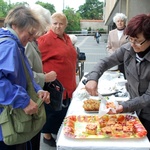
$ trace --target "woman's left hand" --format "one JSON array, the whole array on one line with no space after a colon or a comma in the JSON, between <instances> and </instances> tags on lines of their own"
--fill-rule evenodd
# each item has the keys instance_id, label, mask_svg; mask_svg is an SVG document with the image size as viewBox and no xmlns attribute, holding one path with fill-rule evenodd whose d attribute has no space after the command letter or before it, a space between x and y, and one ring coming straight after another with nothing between
<instances>
[{"instance_id":1,"label":"woman's left hand","mask_svg":"<svg viewBox=\"0 0 150 150\"><path fill-rule=\"evenodd\" d=\"M111 108L108 113L108 114L112 114L121 113L123 111L123 107L124 106L120 105L116 108L116 111L112 111Z\"/></svg>"},{"instance_id":2,"label":"woman's left hand","mask_svg":"<svg viewBox=\"0 0 150 150\"><path fill-rule=\"evenodd\" d=\"M41 91L37 91L39 92L37 93L39 97L40 98L47 104L51 103L50 102L50 93L48 91L40 90Z\"/></svg>"},{"instance_id":3,"label":"woman's left hand","mask_svg":"<svg viewBox=\"0 0 150 150\"><path fill-rule=\"evenodd\" d=\"M98 96L97 86L98 84L96 81L92 80L91 80L87 82L85 86L86 91L92 96Z\"/></svg>"}]
</instances>

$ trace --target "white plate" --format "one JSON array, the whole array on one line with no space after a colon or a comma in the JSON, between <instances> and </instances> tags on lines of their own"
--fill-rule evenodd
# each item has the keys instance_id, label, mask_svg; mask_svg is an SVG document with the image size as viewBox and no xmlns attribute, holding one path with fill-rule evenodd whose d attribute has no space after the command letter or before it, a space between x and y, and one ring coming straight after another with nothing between
<instances>
[{"instance_id":1,"label":"white plate","mask_svg":"<svg viewBox=\"0 0 150 150\"><path fill-rule=\"evenodd\" d=\"M102 96L107 96L117 93L117 91L115 90L111 91L104 91L106 92L102 91L104 92L98 91Z\"/></svg>"},{"instance_id":2,"label":"white plate","mask_svg":"<svg viewBox=\"0 0 150 150\"><path fill-rule=\"evenodd\" d=\"M98 96L90 96L89 99L100 100L100 97Z\"/></svg>"},{"instance_id":3,"label":"white plate","mask_svg":"<svg viewBox=\"0 0 150 150\"><path fill-rule=\"evenodd\" d=\"M127 97L116 97L113 95L109 97L109 100L116 100L117 102L124 101L128 101L129 100L129 96Z\"/></svg>"}]
</instances>

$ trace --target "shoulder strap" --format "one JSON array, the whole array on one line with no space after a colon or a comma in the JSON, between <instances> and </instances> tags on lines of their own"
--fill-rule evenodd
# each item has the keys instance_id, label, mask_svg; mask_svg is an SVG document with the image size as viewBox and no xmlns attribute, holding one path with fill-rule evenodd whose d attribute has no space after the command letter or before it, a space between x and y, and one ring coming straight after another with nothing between
<instances>
[{"instance_id":1,"label":"shoulder strap","mask_svg":"<svg viewBox=\"0 0 150 150\"><path fill-rule=\"evenodd\" d=\"M28 86L31 86L31 87L33 91L35 91L32 84L31 77L30 76L25 63L22 54L20 52L22 63L24 68L25 74L27 80L27 88ZM11 37L3 37L3 38L0 38L0 42L5 41L6 39L14 40ZM32 86L31 86L32 85Z\"/></svg>"},{"instance_id":2,"label":"shoulder strap","mask_svg":"<svg viewBox=\"0 0 150 150\"><path fill-rule=\"evenodd\" d=\"M20 52L21 58L25 72L27 80L27 82L31 82L29 74L27 70L27 68L24 61L22 54ZM7 39L14 40L12 38L8 37L2 37L4 38L0 38L0 42L5 41Z\"/></svg>"}]
</instances>

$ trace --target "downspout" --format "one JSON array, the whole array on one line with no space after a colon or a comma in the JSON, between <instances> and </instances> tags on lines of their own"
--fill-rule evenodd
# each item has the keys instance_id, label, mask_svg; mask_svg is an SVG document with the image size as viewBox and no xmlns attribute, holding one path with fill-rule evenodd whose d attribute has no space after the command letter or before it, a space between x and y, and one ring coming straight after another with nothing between
<instances>
[{"instance_id":1,"label":"downspout","mask_svg":"<svg viewBox=\"0 0 150 150\"><path fill-rule=\"evenodd\" d=\"M126 12L127 20L129 20L129 0L126 0Z\"/></svg>"}]
</instances>

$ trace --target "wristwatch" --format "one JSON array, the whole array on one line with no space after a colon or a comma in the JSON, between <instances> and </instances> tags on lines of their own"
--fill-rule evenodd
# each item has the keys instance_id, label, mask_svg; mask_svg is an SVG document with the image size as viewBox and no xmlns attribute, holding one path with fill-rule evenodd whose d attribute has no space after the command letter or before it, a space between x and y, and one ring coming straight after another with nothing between
<instances>
[{"instance_id":1,"label":"wristwatch","mask_svg":"<svg viewBox=\"0 0 150 150\"><path fill-rule=\"evenodd\" d=\"M85 80L82 80L82 82L85 86L88 81L87 80L87 79L83 79Z\"/></svg>"}]
</instances>

